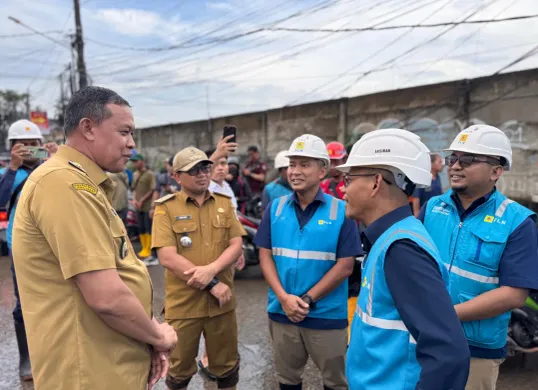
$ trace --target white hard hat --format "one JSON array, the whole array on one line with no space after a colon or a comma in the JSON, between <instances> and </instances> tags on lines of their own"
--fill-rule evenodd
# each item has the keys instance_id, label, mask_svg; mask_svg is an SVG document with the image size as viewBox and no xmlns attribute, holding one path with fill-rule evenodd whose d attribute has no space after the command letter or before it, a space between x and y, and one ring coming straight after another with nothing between
<instances>
[{"instance_id":1,"label":"white hard hat","mask_svg":"<svg viewBox=\"0 0 538 390\"><path fill-rule=\"evenodd\" d=\"M318 159L324 161L328 167L330 163L329 156L324 141L320 138L314 135L308 134L304 134L293 141L287 153L286 152L286 157L308 157Z\"/></svg>"},{"instance_id":2,"label":"white hard hat","mask_svg":"<svg viewBox=\"0 0 538 390\"><path fill-rule=\"evenodd\" d=\"M447 151L455 151L471 153L471 154L502 157L506 159L505 170L510 170L512 163L512 152L510 140L503 131L495 127L483 124L477 124L469 127L460 132L454 140Z\"/></svg>"},{"instance_id":3,"label":"white hard hat","mask_svg":"<svg viewBox=\"0 0 538 390\"><path fill-rule=\"evenodd\" d=\"M353 167L375 167L387 169L394 173L396 184L407 193L410 192L408 180L417 187L424 188L431 186L431 168L430 151L421 141L419 136L407 130L395 129L382 129L368 132L358 141L354 145L350 153L346 164L336 167L341 171L347 173Z\"/></svg>"},{"instance_id":4,"label":"white hard hat","mask_svg":"<svg viewBox=\"0 0 538 390\"><path fill-rule=\"evenodd\" d=\"M276 154L275 161L274 160L275 169L287 168L289 165L289 158L285 155L287 155L288 151L284 150Z\"/></svg>"},{"instance_id":5,"label":"white hard hat","mask_svg":"<svg viewBox=\"0 0 538 390\"><path fill-rule=\"evenodd\" d=\"M9 127L8 132L8 141L14 140L31 139L38 139L43 140L42 134L38 126L26 119L22 119L15 122Z\"/></svg>"}]
</instances>

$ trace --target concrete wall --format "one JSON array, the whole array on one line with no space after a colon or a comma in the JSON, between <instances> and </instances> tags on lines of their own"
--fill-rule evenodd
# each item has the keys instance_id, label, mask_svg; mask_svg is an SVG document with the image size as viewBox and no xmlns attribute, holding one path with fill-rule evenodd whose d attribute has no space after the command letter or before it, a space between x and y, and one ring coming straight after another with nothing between
<instances>
[{"instance_id":1,"label":"concrete wall","mask_svg":"<svg viewBox=\"0 0 538 390\"><path fill-rule=\"evenodd\" d=\"M174 124L140 129L136 132L138 149L148 156L149 161L156 164L186 146L193 145L205 150L216 144L226 123L238 126L239 155L244 157L247 147L252 144L260 146L265 158L270 162L279 150L286 149L294 138L305 133L315 134L327 141L336 140L350 144L354 142L364 133L381 128L396 127L405 128L418 134L432 151L440 151L448 146L459 131L473 123L487 123L500 128L508 135L512 142L514 157L513 170L506 173L498 186L508 196L527 203L538 201L538 119L538 68L470 80L464 80L391 91L345 99L320 102L265 111L212 119L207 121Z\"/></svg>"}]
</instances>

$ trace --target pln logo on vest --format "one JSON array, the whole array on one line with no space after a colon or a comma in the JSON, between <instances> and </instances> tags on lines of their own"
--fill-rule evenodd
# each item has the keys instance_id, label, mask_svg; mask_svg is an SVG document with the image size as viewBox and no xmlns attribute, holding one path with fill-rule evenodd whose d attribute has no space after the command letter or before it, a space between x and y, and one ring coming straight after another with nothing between
<instances>
[{"instance_id":1,"label":"pln logo on vest","mask_svg":"<svg viewBox=\"0 0 538 390\"><path fill-rule=\"evenodd\" d=\"M484 217L484 222L489 223L495 223L493 222L503 225L507 224L505 220L502 220L491 215L486 215L485 219Z\"/></svg>"},{"instance_id":2,"label":"pln logo on vest","mask_svg":"<svg viewBox=\"0 0 538 390\"><path fill-rule=\"evenodd\" d=\"M329 225L333 224L329 221L325 221L320 219L319 221L318 219L318 224L321 225Z\"/></svg>"},{"instance_id":3,"label":"pln logo on vest","mask_svg":"<svg viewBox=\"0 0 538 390\"><path fill-rule=\"evenodd\" d=\"M447 210L442 206L435 206L432 210L433 213L441 214L446 216L450 215L449 211Z\"/></svg>"},{"instance_id":4,"label":"pln logo on vest","mask_svg":"<svg viewBox=\"0 0 538 390\"><path fill-rule=\"evenodd\" d=\"M361 282L361 287L365 288L370 289L370 282L369 284L366 276L363 279L362 284Z\"/></svg>"}]
</instances>

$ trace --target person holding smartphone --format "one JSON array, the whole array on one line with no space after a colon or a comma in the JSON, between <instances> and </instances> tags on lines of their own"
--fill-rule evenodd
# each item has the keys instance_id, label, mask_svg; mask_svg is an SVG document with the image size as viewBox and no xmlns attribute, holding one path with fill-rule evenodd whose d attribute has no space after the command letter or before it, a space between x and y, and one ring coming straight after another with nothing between
<instances>
[{"instance_id":1,"label":"person holding smartphone","mask_svg":"<svg viewBox=\"0 0 538 390\"><path fill-rule=\"evenodd\" d=\"M43 157L54 154L57 149L57 144L51 143L42 146L43 136L38 126L30 121L22 119L13 123L8 130L8 139L11 151L11 160L6 168L0 170L0 207L8 207L8 215L9 221L6 234L9 256L11 256L13 224L16 207L22 189L29 175L43 160L32 156L31 148L40 152ZM24 381L32 380L31 367L28 351L25 328L20 301L15 270L12 263L11 268L12 272L16 305L13 311L13 315L20 359L19 368L20 377Z\"/></svg>"}]
</instances>

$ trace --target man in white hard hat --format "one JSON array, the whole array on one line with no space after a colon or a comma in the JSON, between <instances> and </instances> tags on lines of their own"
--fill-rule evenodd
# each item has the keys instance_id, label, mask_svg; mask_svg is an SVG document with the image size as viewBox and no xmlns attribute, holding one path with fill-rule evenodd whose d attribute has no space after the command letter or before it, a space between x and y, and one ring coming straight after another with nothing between
<instances>
[{"instance_id":1,"label":"man in white hard hat","mask_svg":"<svg viewBox=\"0 0 538 390\"><path fill-rule=\"evenodd\" d=\"M408 197L416 187L429 187L431 180L429 150L414 133L398 129L385 129L367 133L353 146L346 164L338 168L345 173L346 196L346 216L363 222L367 227L361 238L367 255L363 263L362 280L346 363L346 373L351 390L424 389L464 389L469 369L469 353L466 341L446 287L448 275L440 255L426 229L412 214L408 204Z\"/></svg>"},{"instance_id":2,"label":"man in white hard hat","mask_svg":"<svg viewBox=\"0 0 538 390\"><path fill-rule=\"evenodd\" d=\"M275 158L274 166L279 175L277 179L266 185L262 194L262 208L265 209L269 203L278 198L292 193L293 191L288 181L287 173L289 164L289 159L287 156L288 151L286 150L278 152Z\"/></svg>"},{"instance_id":3,"label":"man in white hard hat","mask_svg":"<svg viewBox=\"0 0 538 390\"><path fill-rule=\"evenodd\" d=\"M30 173L40 164L42 160L34 157L28 148L37 148L42 146L43 136L38 126L28 120L22 119L13 123L8 130L8 139L11 151L11 159L9 165L0 171L0 207L8 207L8 215L9 221L6 236L9 253L11 257L13 224L15 212L20 193ZM29 357L24 323L22 313L15 271L12 263L12 272L16 302L16 306L13 312L14 322L20 357L19 370L20 377L25 381L32 380L31 367ZM58 149L55 143L45 145L43 150L47 150L50 155Z\"/></svg>"},{"instance_id":4,"label":"man in white hard hat","mask_svg":"<svg viewBox=\"0 0 538 390\"><path fill-rule=\"evenodd\" d=\"M512 169L512 152L509 139L500 129L486 125L474 125L460 132L449 148L450 154L446 159L451 188L445 195L430 199L422 209L419 216L432 237L450 274L449 291L458 316L462 323L470 347L471 365L467 389L488 390L495 389L500 366L506 355L507 333L511 310L523 306L530 290L538 289L538 251L535 213L506 197L494 187L504 171Z\"/></svg>"},{"instance_id":5,"label":"man in white hard hat","mask_svg":"<svg viewBox=\"0 0 538 390\"><path fill-rule=\"evenodd\" d=\"M268 309L270 332L273 344L275 365L280 388L284 390L300 390L302 386L302 375L309 355L321 372L325 390L347 390L348 386L345 378L345 354L347 346L347 316L348 278L352 271L356 256L362 254L357 224L345 216L345 202L324 193L320 187L321 180L326 176L330 162L325 143L317 136L306 134L294 140L286 154L289 158L288 179L294 191L292 195L284 196L274 201L267 207L255 240L260 250L260 266L269 285Z\"/></svg>"}]
</instances>

